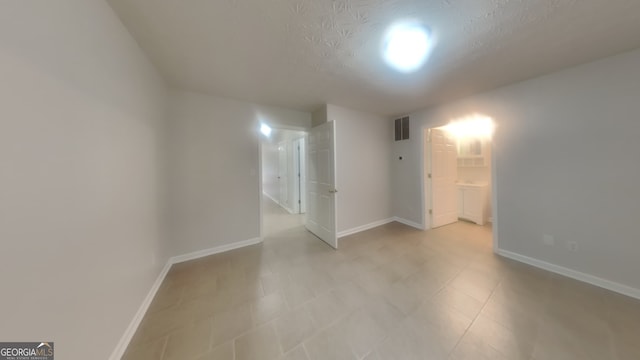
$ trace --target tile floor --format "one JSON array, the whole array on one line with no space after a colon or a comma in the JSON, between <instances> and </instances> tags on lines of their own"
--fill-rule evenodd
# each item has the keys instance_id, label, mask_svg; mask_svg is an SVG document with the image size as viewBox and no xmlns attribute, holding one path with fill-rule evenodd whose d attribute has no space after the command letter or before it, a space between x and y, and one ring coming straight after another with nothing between
<instances>
[{"instance_id":1,"label":"tile floor","mask_svg":"<svg viewBox=\"0 0 640 360\"><path fill-rule=\"evenodd\" d=\"M495 256L491 250L491 229L463 222L426 232L393 223L342 239L339 251L334 251L302 228L300 216L289 216L265 199L265 228L269 234L262 244L175 265L168 274L123 359L240 360L360 360L461 359L522 360L640 360L640 301Z\"/></svg>"}]
</instances>

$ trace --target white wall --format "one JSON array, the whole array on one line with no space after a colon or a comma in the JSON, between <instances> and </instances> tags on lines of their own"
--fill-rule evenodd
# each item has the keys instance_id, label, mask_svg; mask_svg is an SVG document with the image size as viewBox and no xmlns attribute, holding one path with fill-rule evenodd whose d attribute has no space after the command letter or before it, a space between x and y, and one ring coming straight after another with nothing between
<instances>
[{"instance_id":1,"label":"white wall","mask_svg":"<svg viewBox=\"0 0 640 360\"><path fill-rule=\"evenodd\" d=\"M391 218L390 190L390 167L389 154L391 149L392 129L385 117L339 107L334 105L327 105L327 116L329 120L335 121L336 131L336 170L337 180L336 187L339 191L336 195L337 207L337 232L339 233L380 221Z\"/></svg>"},{"instance_id":2,"label":"white wall","mask_svg":"<svg viewBox=\"0 0 640 360\"><path fill-rule=\"evenodd\" d=\"M190 92L174 91L171 95L169 119L170 158L169 162L170 184L170 213L174 254L184 254L260 237L260 220L259 131L260 121L276 126L280 124L309 127L311 119L311 114L292 110L263 106Z\"/></svg>"},{"instance_id":3,"label":"white wall","mask_svg":"<svg viewBox=\"0 0 640 360\"><path fill-rule=\"evenodd\" d=\"M262 189L264 193L277 202L279 201L279 195L280 191L278 178L279 174L279 151L277 142L271 141L266 141L262 140Z\"/></svg>"},{"instance_id":4,"label":"white wall","mask_svg":"<svg viewBox=\"0 0 640 360\"><path fill-rule=\"evenodd\" d=\"M498 125L494 141L498 195L498 234L500 248L506 250L640 289L640 244L637 231L637 216L640 212L640 200L637 189L640 179L638 140L640 136L640 70L640 50L638 50L541 77L468 98L461 101L412 114L412 134L420 134L419 129L443 124L451 119L473 113L482 113L494 118ZM404 155L408 161L393 163L397 173L393 180L395 198L393 208L396 215L418 222L422 217L420 198L420 139L415 137L410 140L394 143L393 156ZM541 240L544 233L556 236L556 247L544 246ZM579 252L569 252L566 247L567 241L578 241Z\"/></svg>"},{"instance_id":5,"label":"white wall","mask_svg":"<svg viewBox=\"0 0 640 360\"><path fill-rule=\"evenodd\" d=\"M312 119L311 126L315 127L324 123L327 121L327 117L328 105L327 106L326 104L321 107L312 113Z\"/></svg>"},{"instance_id":6,"label":"white wall","mask_svg":"<svg viewBox=\"0 0 640 360\"><path fill-rule=\"evenodd\" d=\"M107 4L102 1L59 0L55 1L3 1L0 5L0 165L0 307L2 315L1 341L54 341L58 359L109 358L169 256L163 239L162 190L159 174L164 171L162 164L165 88L164 83Z\"/></svg>"}]
</instances>

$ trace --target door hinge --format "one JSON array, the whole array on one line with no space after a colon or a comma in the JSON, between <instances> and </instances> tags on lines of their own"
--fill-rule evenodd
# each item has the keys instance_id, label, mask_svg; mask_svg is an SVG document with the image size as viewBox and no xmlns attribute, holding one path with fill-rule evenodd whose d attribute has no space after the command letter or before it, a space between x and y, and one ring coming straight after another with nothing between
<instances>
[{"instance_id":1,"label":"door hinge","mask_svg":"<svg viewBox=\"0 0 640 360\"><path fill-rule=\"evenodd\" d=\"M301 200L298 200L298 203L301 204Z\"/></svg>"},{"instance_id":2,"label":"door hinge","mask_svg":"<svg viewBox=\"0 0 640 360\"><path fill-rule=\"evenodd\" d=\"M429 209L429 214L432 215L433 214L433 210L431 209Z\"/></svg>"},{"instance_id":3,"label":"door hinge","mask_svg":"<svg viewBox=\"0 0 640 360\"><path fill-rule=\"evenodd\" d=\"M430 173L429 172L427 176L430 180L432 178L432 174Z\"/></svg>"}]
</instances>

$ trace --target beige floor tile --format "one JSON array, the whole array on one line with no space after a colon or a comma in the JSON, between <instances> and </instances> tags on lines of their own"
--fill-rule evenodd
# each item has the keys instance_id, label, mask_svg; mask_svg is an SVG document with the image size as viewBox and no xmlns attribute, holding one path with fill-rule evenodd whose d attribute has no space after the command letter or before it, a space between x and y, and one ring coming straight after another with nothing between
<instances>
[{"instance_id":1,"label":"beige floor tile","mask_svg":"<svg viewBox=\"0 0 640 360\"><path fill-rule=\"evenodd\" d=\"M156 294L149 308L148 312L149 314L161 310L176 306L181 302L186 289L190 287L182 283L173 283L164 282Z\"/></svg>"},{"instance_id":2,"label":"beige floor tile","mask_svg":"<svg viewBox=\"0 0 640 360\"><path fill-rule=\"evenodd\" d=\"M131 346L134 346L163 337L173 331L190 324L192 320L190 313L183 310L175 306L152 313L146 314L131 342Z\"/></svg>"},{"instance_id":3,"label":"beige floor tile","mask_svg":"<svg viewBox=\"0 0 640 360\"><path fill-rule=\"evenodd\" d=\"M370 300L372 295L367 292L361 287L355 283L349 280L346 280L341 283L334 289L334 293L338 296L347 309L352 310L360 306L365 302Z\"/></svg>"},{"instance_id":4,"label":"beige floor tile","mask_svg":"<svg viewBox=\"0 0 640 360\"><path fill-rule=\"evenodd\" d=\"M172 333L168 336L167 344L164 353L163 360L180 360L193 359L210 351L210 341L212 329L212 324L211 319L205 319L180 329Z\"/></svg>"},{"instance_id":5,"label":"beige floor tile","mask_svg":"<svg viewBox=\"0 0 640 360\"><path fill-rule=\"evenodd\" d=\"M302 345L299 346L291 350L283 356L280 360L309 360L309 358L306 352L306 351Z\"/></svg>"},{"instance_id":6,"label":"beige floor tile","mask_svg":"<svg viewBox=\"0 0 640 360\"><path fill-rule=\"evenodd\" d=\"M323 295L322 295L307 303L305 307L308 311L313 321L314 325L317 329L325 328L338 320L347 314L347 308L335 292L329 292Z\"/></svg>"},{"instance_id":7,"label":"beige floor tile","mask_svg":"<svg viewBox=\"0 0 640 360\"><path fill-rule=\"evenodd\" d=\"M505 356L510 359L529 359L532 354L534 345L537 339L536 334L522 333L516 333L487 317L480 315L469 329L469 335L478 338L485 344L490 346Z\"/></svg>"},{"instance_id":8,"label":"beige floor tile","mask_svg":"<svg viewBox=\"0 0 640 360\"><path fill-rule=\"evenodd\" d=\"M275 292L251 302L251 307L253 320L256 325L261 325L277 317L288 310L288 307L283 297L280 292Z\"/></svg>"},{"instance_id":9,"label":"beige floor tile","mask_svg":"<svg viewBox=\"0 0 640 360\"><path fill-rule=\"evenodd\" d=\"M311 317L308 311L305 307L300 307L284 314L275 320L275 327L277 331L281 346L283 351L287 352L314 334L316 330Z\"/></svg>"},{"instance_id":10,"label":"beige floor tile","mask_svg":"<svg viewBox=\"0 0 640 360\"><path fill-rule=\"evenodd\" d=\"M507 357L494 348L480 337L472 333L468 332L464 336L453 351L449 359L452 360L516 360Z\"/></svg>"},{"instance_id":11,"label":"beige floor tile","mask_svg":"<svg viewBox=\"0 0 640 360\"><path fill-rule=\"evenodd\" d=\"M288 272L273 273L260 277L261 284L263 288L264 294L269 294L282 289L288 286L291 282Z\"/></svg>"},{"instance_id":12,"label":"beige floor tile","mask_svg":"<svg viewBox=\"0 0 640 360\"><path fill-rule=\"evenodd\" d=\"M416 326L423 324L436 329L440 336L444 338L458 340L467 330L472 323L473 319L469 317L457 310L452 306L445 304L440 304L429 301L424 303L415 311L407 317Z\"/></svg>"},{"instance_id":13,"label":"beige floor tile","mask_svg":"<svg viewBox=\"0 0 640 360\"><path fill-rule=\"evenodd\" d=\"M315 295L312 289L307 285L303 283L300 284L292 282L290 285L283 288L282 292L285 298L287 304L290 309L294 309L313 299Z\"/></svg>"},{"instance_id":14,"label":"beige floor tile","mask_svg":"<svg viewBox=\"0 0 640 360\"><path fill-rule=\"evenodd\" d=\"M468 295L473 297L480 302L483 303L489 298L498 284L498 280L490 278L485 278L478 274L473 274L468 271L464 271L458 275L449 285L457 290L465 293Z\"/></svg>"},{"instance_id":15,"label":"beige floor tile","mask_svg":"<svg viewBox=\"0 0 640 360\"><path fill-rule=\"evenodd\" d=\"M428 299L417 290L409 286L402 282L398 282L394 284L386 291L381 294L387 301L405 314L408 314L412 312L425 301Z\"/></svg>"},{"instance_id":16,"label":"beige floor tile","mask_svg":"<svg viewBox=\"0 0 640 360\"><path fill-rule=\"evenodd\" d=\"M213 276L203 277L197 281L193 281L189 286L185 286L184 295L183 294L184 299L192 299L201 296L209 294L215 294L218 289L216 277Z\"/></svg>"},{"instance_id":17,"label":"beige floor tile","mask_svg":"<svg viewBox=\"0 0 640 360\"><path fill-rule=\"evenodd\" d=\"M213 347L215 347L235 338L251 329L253 325L250 308L247 304L232 310L216 314L213 318L212 324L213 328L211 338L211 343Z\"/></svg>"},{"instance_id":18,"label":"beige floor tile","mask_svg":"<svg viewBox=\"0 0 640 360\"><path fill-rule=\"evenodd\" d=\"M342 320L339 325L343 330L347 341L356 357L360 359L372 351L378 343L385 339L387 333L390 329L384 327L373 317L371 313L367 311L363 308L354 312Z\"/></svg>"},{"instance_id":19,"label":"beige floor tile","mask_svg":"<svg viewBox=\"0 0 640 360\"><path fill-rule=\"evenodd\" d=\"M396 327L407 317L401 311L384 299L374 297L362 304L362 309L374 319L379 326L385 329L391 329Z\"/></svg>"},{"instance_id":20,"label":"beige floor tile","mask_svg":"<svg viewBox=\"0 0 640 360\"><path fill-rule=\"evenodd\" d=\"M259 327L237 338L234 343L235 349L235 360L268 360L277 359L282 356L282 351L279 344L276 332L272 324L268 324Z\"/></svg>"},{"instance_id":21,"label":"beige floor tile","mask_svg":"<svg viewBox=\"0 0 640 360\"><path fill-rule=\"evenodd\" d=\"M481 311L481 315L490 319L498 323L513 332L519 336L524 336L528 338L536 338L540 323L544 313L540 311L538 307L530 308L518 303L505 303L491 298Z\"/></svg>"},{"instance_id":22,"label":"beige floor tile","mask_svg":"<svg viewBox=\"0 0 640 360\"><path fill-rule=\"evenodd\" d=\"M353 353L345 335L345 330L340 323L337 323L316 334L311 338L304 342L304 346L309 356L310 360L325 360L329 359L336 360L356 360L358 359Z\"/></svg>"},{"instance_id":23,"label":"beige floor tile","mask_svg":"<svg viewBox=\"0 0 640 360\"><path fill-rule=\"evenodd\" d=\"M635 360L640 359L640 345L637 341L635 342L629 342L622 340L614 339L613 344L613 352L616 360Z\"/></svg>"},{"instance_id":24,"label":"beige floor tile","mask_svg":"<svg viewBox=\"0 0 640 360\"><path fill-rule=\"evenodd\" d=\"M381 360L381 359L376 351L374 351L376 350L372 351L363 358L363 360Z\"/></svg>"},{"instance_id":25,"label":"beige floor tile","mask_svg":"<svg viewBox=\"0 0 640 360\"><path fill-rule=\"evenodd\" d=\"M380 359L389 360L393 359L420 360L424 359L443 360L447 358L449 353L455 345L454 339L445 339L441 338L436 328L426 323L422 323L417 327L418 323L411 321L411 319L407 319L396 329L395 329L385 341L375 349Z\"/></svg>"},{"instance_id":26,"label":"beige floor tile","mask_svg":"<svg viewBox=\"0 0 640 360\"><path fill-rule=\"evenodd\" d=\"M451 308L456 310L470 319L474 319L480 312L484 305L484 303L471 296L452 287L445 287L429 301L436 306L442 308Z\"/></svg>"},{"instance_id":27,"label":"beige floor tile","mask_svg":"<svg viewBox=\"0 0 640 360\"><path fill-rule=\"evenodd\" d=\"M234 360L235 355L234 351L233 342L229 340L229 342L219 345L208 352L198 357L197 360Z\"/></svg>"},{"instance_id":28,"label":"beige floor tile","mask_svg":"<svg viewBox=\"0 0 640 360\"><path fill-rule=\"evenodd\" d=\"M491 252L491 228L461 222L424 232L393 223L343 238L337 252L301 227L301 216L291 216L266 200L265 240L262 244L173 265L122 359L207 359L230 360L235 359L322 360L347 359L388 360L462 359L525 360L635 360L640 359L640 301L616 294L495 255Z\"/></svg>"},{"instance_id":29,"label":"beige floor tile","mask_svg":"<svg viewBox=\"0 0 640 360\"><path fill-rule=\"evenodd\" d=\"M132 346L128 348L126 352L122 358L122 360L156 360L161 359L165 349L167 337L163 337L137 346Z\"/></svg>"}]
</instances>

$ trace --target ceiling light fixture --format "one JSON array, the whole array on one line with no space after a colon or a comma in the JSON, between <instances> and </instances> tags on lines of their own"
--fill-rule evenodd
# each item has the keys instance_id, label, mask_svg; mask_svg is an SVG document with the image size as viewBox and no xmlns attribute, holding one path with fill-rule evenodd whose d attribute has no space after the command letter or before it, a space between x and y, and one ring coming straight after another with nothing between
<instances>
[{"instance_id":1,"label":"ceiling light fixture","mask_svg":"<svg viewBox=\"0 0 640 360\"><path fill-rule=\"evenodd\" d=\"M272 131L271 127L263 123L262 125L261 123L260 131L264 136L268 137L270 136Z\"/></svg>"},{"instance_id":2,"label":"ceiling light fixture","mask_svg":"<svg viewBox=\"0 0 640 360\"><path fill-rule=\"evenodd\" d=\"M495 124L492 118L478 114L474 114L463 118L455 120L444 126L444 129L453 135L458 138L480 138L491 139L495 129Z\"/></svg>"},{"instance_id":3,"label":"ceiling light fixture","mask_svg":"<svg viewBox=\"0 0 640 360\"><path fill-rule=\"evenodd\" d=\"M432 45L432 40L427 30L423 26L416 22L404 22L390 27L387 31L383 41L383 58L390 66L401 72L409 73L418 69L423 65L426 60Z\"/></svg>"}]
</instances>

